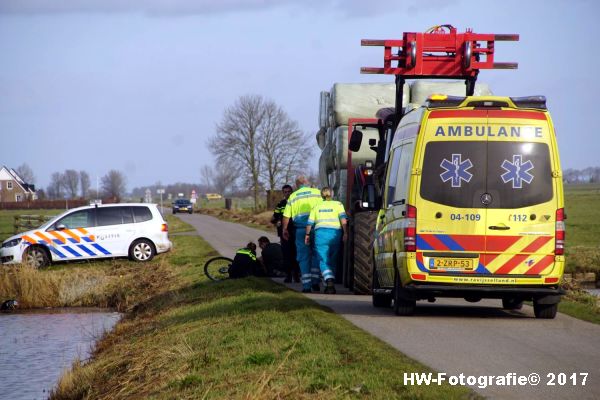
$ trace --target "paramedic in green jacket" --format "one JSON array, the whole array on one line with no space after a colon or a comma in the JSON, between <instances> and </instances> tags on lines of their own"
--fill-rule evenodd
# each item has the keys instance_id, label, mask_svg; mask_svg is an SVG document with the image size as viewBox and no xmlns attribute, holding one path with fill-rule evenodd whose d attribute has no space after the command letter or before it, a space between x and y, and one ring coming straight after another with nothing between
<instances>
[{"instance_id":1,"label":"paramedic in green jacket","mask_svg":"<svg viewBox=\"0 0 600 400\"><path fill-rule=\"evenodd\" d=\"M287 241L291 235L288 231L288 225L291 218L296 230L295 244L296 243L297 260L300 265L303 292L320 291L320 272L316 256L313 256L313 250L310 245L305 245L304 234L310 212L314 205L322 201L320 193L318 189L309 187L307 179L303 176L299 176L296 181L297 186L297 190L290 195L283 214L283 236Z\"/></svg>"},{"instance_id":2,"label":"paramedic in green jacket","mask_svg":"<svg viewBox=\"0 0 600 400\"><path fill-rule=\"evenodd\" d=\"M334 284L336 264L341 243L347 239L347 218L344 207L342 203L331 199L331 188L325 187L320 191L323 201L315 205L311 211L306 227L305 236L305 241L308 245L312 228L314 225L314 234L315 248L321 273L326 284L325 294L335 294L336 292Z\"/></svg>"}]
</instances>

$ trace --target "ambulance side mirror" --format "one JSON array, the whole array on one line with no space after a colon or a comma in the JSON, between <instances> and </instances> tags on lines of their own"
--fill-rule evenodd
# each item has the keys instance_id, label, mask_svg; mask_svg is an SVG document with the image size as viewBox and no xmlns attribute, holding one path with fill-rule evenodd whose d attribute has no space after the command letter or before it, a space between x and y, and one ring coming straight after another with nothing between
<instances>
[{"instance_id":1,"label":"ambulance side mirror","mask_svg":"<svg viewBox=\"0 0 600 400\"><path fill-rule=\"evenodd\" d=\"M362 131L361 131L354 129L352 132L350 140L348 147L350 151L355 152L359 151L361 146L363 135Z\"/></svg>"}]
</instances>

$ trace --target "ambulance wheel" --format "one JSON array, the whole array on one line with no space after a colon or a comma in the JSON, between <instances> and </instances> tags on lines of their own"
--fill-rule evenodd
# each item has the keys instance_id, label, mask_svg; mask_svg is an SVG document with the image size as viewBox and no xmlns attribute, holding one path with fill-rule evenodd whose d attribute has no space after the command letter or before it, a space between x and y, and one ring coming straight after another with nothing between
<instances>
[{"instance_id":1,"label":"ambulance wheel","mask_svg":"<svg viewBox=\"0 0 600 400\"><path fill-rule=\"evenodd\" d=\"M24 260L25 264L34 268L39 269L47 267L50 263L48 254L45 249L39 246L30 246L26 251L24 255Z\"/></svg>"},{"instance_id":2,"label":"ambulance wheel","mask_svg":"<svg viewBox=\"0 0 600 400\"><path fill-rule=\"evenodd\" d=\"M558 307L558 304L540 304L534 301L533 305L535 317L541 319L554 319L556 315Z\"/></svg>"},{"instance_id":3,"label":"ambulance wheel","mask_svg":"<svg viewBox=\"0 0 600 400\"><path fill-rule=\"evenodd\" d=\"M523 301L519 299L511 298L503 298L502 301L502 305L504 309L509 310L518 310L522 309L523 303Z\"/></svg>"},{"instance_id":4,"label":"ambulance wheel","mask_svg":"<svg viewBox=\"0 0 600 400\"><path fill-rule=\"evenodd\" d=\"M401 316L409 316L413 314L416 308L416 301L406 299L401 296L403 290L401 286L399 277L397 271L395 274L394 295L393 308L396 315Z\"/></svg>"},{"instance_id":5,"label":"ambulance wheel","mask_svg":"<svg viewBox=\"0 0 600 400\"><path fill-rule=\"evenodd\" d=\"M156 253L153 243L146 239L138 239L131 244L129 251L129 258L134 261L139 262L147 262L153 259Z\"/></svg>"},{"instance_id":6,"label":"ambulance wheel","mask_svg":"<svg viewBox=\"0 0 600 400\"><path fill-rule=\"evenodd\" d=\"M375 264L372 260L373 265L372 284L372 303L374 307L379 308L387 308L391 307L393 299L391 294L385 293L376 293L376 290L381 288L378 280L375 268Z\"/></svg>"}]
</instances>

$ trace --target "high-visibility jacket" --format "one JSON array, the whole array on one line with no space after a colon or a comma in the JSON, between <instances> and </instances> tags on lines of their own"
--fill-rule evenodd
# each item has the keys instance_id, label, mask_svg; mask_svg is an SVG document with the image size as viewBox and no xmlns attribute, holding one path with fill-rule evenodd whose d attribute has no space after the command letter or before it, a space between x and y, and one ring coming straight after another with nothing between
<instances>
[{"instance_id":1,"label":"high-visibility jacket","mask_svg":"<svg viewBox=\"0 0 600 400\"><path fill-rule=\"evenodd\" d=\"M258 262L255 253L251 250L247 248L242 248L237 251L232 263L229 269L229 278L241 278L253 275L258 268Z\"/></svg>"},{"instance_id":2,"label":"high-visibility jacket","mask_svg":"<svg viewBox=\"0 0 600 400\"><path fill-rule=\"evenodd\" d=\"M341 220L347 218L343 204L341 202L334 200L326 200L316 204L313 208L309 216L308 223L310 225L314 225L315 230L323 228L336 229L342 229Z\"/></svg>"},{"instance_id":3,"label":"high-visibility jacket","mask_svg":"<svg viewBox=\"0 0 600 400\"><path fill-rule=\"evenodd\" d=\"M311 209L322 200L321 195L319 190L315 188L305 187L300 187L299 189L292 193L288 199L283 215L285 217L292 219L296 228L304 228L307 224Z\"/></svg>"}]
</instances>

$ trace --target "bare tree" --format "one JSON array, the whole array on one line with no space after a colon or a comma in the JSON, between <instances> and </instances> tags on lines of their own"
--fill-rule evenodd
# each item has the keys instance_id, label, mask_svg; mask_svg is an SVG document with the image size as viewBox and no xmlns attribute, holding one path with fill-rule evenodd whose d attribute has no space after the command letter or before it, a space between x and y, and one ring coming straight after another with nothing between
<instances>
[{"instance_id":1,"label":"bare tree","mask_svg":"<svg viewBox=\"0 0 600 400\"><path fill-rule=\"evenodd\" d=\"M106 175L101 178L101 188L104 195L108 197L113 198L119 201L124 194L126 189L125 185L126 179L123 173L119 171L115 170L110 170Z\"/></svg>"},{"instance_id":2,"label":"bare tree","mask_svg":"<svg viewBox=\"0 0 600 400\"><path fill-rule=\"evenodd\" d=\"M70 169L67 169L62 176L62 180L63 186L67 195L72 199L77 197L79 185L79 179L80 179L78 171Z\"/></svg>"},{"instance_id":3,"label":"bare tree","mask_svg":"<svg viewBox=\"0 0 600 400\"><path fill-rule=\"evenodd\" d=\"M88 198L91 184L89 175L85 170L84 172L83 170L79 172L80 179L81 195L83 199Z\"/></svg>"},{"instance_id":4,"label":"bare tree","mask_svg":"<svg viewBox=\"0 0 600 400\"><path fill-rule=\"evenodd\" d=\"M235 183L238 177L238 172L234 169L227 166L228 165L219 164L216 168L216 173L213 180L212 185L219 194L224 194L232 190Z\"/></svg>"},{"instance_id":5,"label":"bare tree","mask_svg":"<svg viewBox=\"0 0 600 400\"><path fill-rule=\"evenodd\" d=\"M217 126L217 135L209 140L209 145L219 164L227 166L232 169L238 169L246 178L253 193L255 208L258 208L258 201L260 185L260 176L261 158L259 152L260 135L259 131L264 117L264 106L265 102L261 96L254 95L242 96L233 106L226 108L221 122Z\"/></svg>"},{"instance_id":6,"label":"bare tree","mask_svg":"<svg viewBox=\"0 0 600 400\"><path fill-rule=\"evenodd\" d=\"M214 179L214 170L208 165L203 165L200 170L201 178L201 182L207 189L208 190L212 190Z\"/></svg>"},{"instance_id":7,"label":"bare tree","mask_svg":"<svg viewBox=\"0 0 600 400\"><path fill-rule=\"evenodd\" d=\"M27 163L23 163L23 164L16 168L16 171L19 176L23 179L25 183L30 184L34 184L35 182L35 178L34 174L32 170Z\"/></svg>"},{"instance_id":8,"label":"bare tree","mask_svg":"<svg viewBox=\"0 0 600 400\"><path fill-rule=\"evenodd\" d=\"M63 186L63 182L62 173L56 172L51 175L51 181L46 190L48 198L53 199L62 199L64 195Z\"/></svg>"},{"instance_id":9,"label":"bare tree","mask_svg":"<svg viewBox=\"0 0 600 400\"><path fill-rule=\"evenodd\" d=\"M304 173L307 166L307 162L313 152L308 144L311 140L301 132L296 121L291 120L284 110L271 101L264 103L265 113L263 123L260 128L260 137L259 148L264 166L261 172L268 185L268 189L273 190L280 185L290 182L293 175Z\"/></svg>"}]
</instances>

